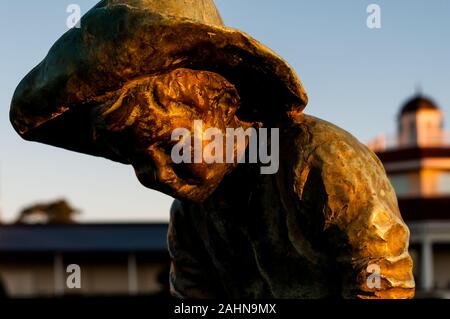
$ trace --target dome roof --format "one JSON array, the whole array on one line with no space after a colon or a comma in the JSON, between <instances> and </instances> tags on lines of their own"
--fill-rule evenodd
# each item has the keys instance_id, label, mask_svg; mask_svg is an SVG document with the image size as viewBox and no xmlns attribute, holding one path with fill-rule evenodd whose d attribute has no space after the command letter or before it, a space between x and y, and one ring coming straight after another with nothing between
<instances>
[{"instance_id":1,"label":"dome roof","mask_svg":"<svg viewBox=\"0 0 450 319\"><path fill-rule=\"evenodd\" d=\"M439 110L439 107L430 99L426 97L424 97L420 95L417 95L404 104L404 106L402 107L400 115L404 115L403 114L416 112L420 110Z\"/></svg>"}]
</instances>

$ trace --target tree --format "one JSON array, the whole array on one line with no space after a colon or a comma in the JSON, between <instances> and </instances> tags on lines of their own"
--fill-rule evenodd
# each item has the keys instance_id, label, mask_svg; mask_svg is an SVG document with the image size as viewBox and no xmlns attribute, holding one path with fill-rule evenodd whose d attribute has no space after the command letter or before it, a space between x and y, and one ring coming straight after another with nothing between
<instances>
[{"instance_id":1,"label":"tree","mask_svg":"<svg viewBox=\"0 0 450 319\"><path fill-rule=\"evenodd\" d=\"M27 224L68 224L75 223L74 215L80 212L80 210L73 208L66 200L62 199L53 202L47 203L38 203L28 207L24 209L20 212L16 223Z\"/></svg>"}]
</instances>

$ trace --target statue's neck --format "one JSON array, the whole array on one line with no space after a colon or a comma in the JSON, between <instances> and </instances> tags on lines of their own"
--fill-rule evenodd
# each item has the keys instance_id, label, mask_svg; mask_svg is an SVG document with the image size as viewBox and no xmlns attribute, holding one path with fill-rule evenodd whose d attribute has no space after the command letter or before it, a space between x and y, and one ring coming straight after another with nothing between
<instances>
[{"instance_id":1,"label":"statue's neck","mask_svg":"<svg viewBox=\"0 0 450 319\"><path fill-rule=\"evenodd\" d=\"M272 139L269 132L268 138L267 149L263 150L263 153L268 154L271 161L270 163L261 163L259 156L258 163L248 163L248 153L249 149L247 147L246 162L240 164L229 174L225 176L218 188L211 196L209 202L223 203L227 205L248 207L250 205L252 196L265 196L269 193L278 192L278 185L282 184L282 188L286 188L285 173L290 170L287 166L292 164L291 156L292 154L292 141L290 128L279 128L278 137L276 140ZM274 170L272 174L267 174L268 170L261 169L269 167ZM265 144L258 140L258 147ZM279 144L275 148L273 143ZM277 154L272 154L277 151Z\"/></svg>"}]
</instances>

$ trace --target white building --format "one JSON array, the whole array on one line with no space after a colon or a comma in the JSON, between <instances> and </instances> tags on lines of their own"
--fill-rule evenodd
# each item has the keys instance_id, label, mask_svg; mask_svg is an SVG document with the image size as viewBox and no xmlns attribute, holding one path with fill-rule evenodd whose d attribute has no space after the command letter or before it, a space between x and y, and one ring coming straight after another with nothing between
<instances>
[{"instance_id":1,"label":"white building","mask_svg":"<svg viewBox=\"0 0 450 319\"><path fill-rule=\"evenodd\" d=\"M437 297L450 298L450 137L448 133L443 130L443 113L433 101L418 94L406 103L401 109L398 119L398 133L392 137L381 135L369 144L384 164L387 173L396 191L402 216L410 228L411 232L410 248L415 263L415 275L417 287L417 297L433 296Z\"/></svg>"},{"instance_id":2,"label":"white building","mask_svg":"<svg viewBox=\"0 0 450 319\"><path fill-rule=\"evenodd\" d=\"M169 285L168 281L169 259L166 242L167 224L78 224L56 225L16 225L0 225L0 300L2 295L13 298L47 297L69 295L97 296L110 295L131 295L168 296ZM66 269L70 265L79 265L80 287L71 287L67 285L67 280L71 272Z\"/></svg>"}]
</instances>

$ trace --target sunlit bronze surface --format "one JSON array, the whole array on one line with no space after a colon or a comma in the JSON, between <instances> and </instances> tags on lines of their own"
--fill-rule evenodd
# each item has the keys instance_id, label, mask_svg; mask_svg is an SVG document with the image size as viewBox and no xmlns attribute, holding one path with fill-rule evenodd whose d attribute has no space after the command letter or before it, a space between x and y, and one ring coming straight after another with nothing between
<instances>
[{"instance_id":1,"label":"sunlit bronze surface","mask_svg":"<svg viewBox=\"0 0 450 319\"><path fill-rule=\"evenodd\" d=\"M53 46L45 60L29 73L16 89L11 106L11 120L18 133L25 138L133 165L139 180L147 187L161 191L177 198L171 210L169 248L172 260L171 281L173 294L178 297L310 298L336 297L353 298L411 298L415 294L411 259L408 253L409 232L400 215L395 195L381 164L374 154L348 133L329 123L302 113L307 103L306 93L291 67L273 52L240 31L225 27L212 2L208 0L150 0L118 1L102 1L83 18L80 29L71 29ZM264 127L280 129L280 169L275 175L260 175L259 164L173 164L170 155L172 130L181 127L192 129L193 120L203 120L205 127L230 128ZM381 269L379 287L373 285L372 265Z\"/></svg>"}]
</instances>

